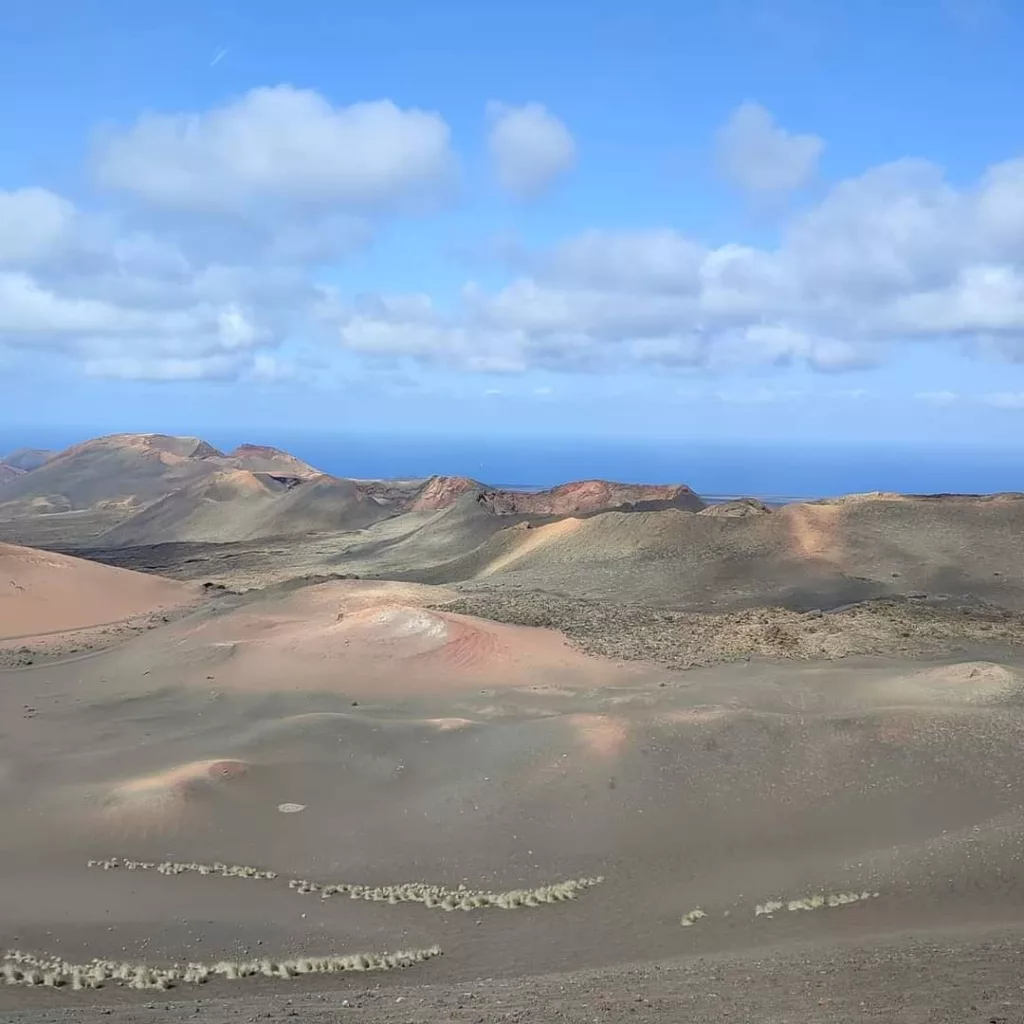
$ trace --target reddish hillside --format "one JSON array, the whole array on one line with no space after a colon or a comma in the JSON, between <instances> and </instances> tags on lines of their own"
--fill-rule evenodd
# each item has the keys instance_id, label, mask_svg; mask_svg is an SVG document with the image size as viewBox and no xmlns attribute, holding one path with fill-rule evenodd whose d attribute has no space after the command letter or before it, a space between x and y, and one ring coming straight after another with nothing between
<instances>
[{"instance_id":1,"label":"reddish hillside","mask_svg":"<svg viewBox=\"0 0 1024 1024\"><path fill-rule=\"evenodd\" d=\"M52 553L0 543L0 642L14 638L113 623L177 607L196 599L201 591L197 586Z\"/></svg>"},{"instance_id":2,"label":"reddish hillside","mask_svg":"<svg viewBox=\"0 0 1024 1024\"><path fill-rule=\"evenodd\" d=\"M647 485L625 484L599 480L592 480L567 483L548 490L536 492L487 491L481 494L479 502L495 515L576 515L614 509L652 509L672 507L697 512L705 507L704 502L686 485Z\"/></svg>"},{"instance_id":3,"label":"reddish hillside","mask_svg":"<svg viewBox=\"0 0 1024 1024\"><path fill-rule=\"evenodd\" d=\"M217 467L214 460L223 457L212 447L196 437L174 437L156 434L121 434L93 439L70 447L30 472L25 473L4 486L2 501L43 498L50 500L57 499L69 509L85 509L102 502L129 500L139 506L183 485L213 472Z\"/></svg>"},{"instance_id":4,"label":"reddish hillside","mask_svg":"<svg viewBox=\"0 0 1024 1024\"><path fill-rule=\"evenodd\" d=\"M450 507L464 494L474 492L484 492L484 485L470 478L458 476L435 476L429 478L416 494L408 507L408 511L432 511Z\"/></svg>"}]
</instances>

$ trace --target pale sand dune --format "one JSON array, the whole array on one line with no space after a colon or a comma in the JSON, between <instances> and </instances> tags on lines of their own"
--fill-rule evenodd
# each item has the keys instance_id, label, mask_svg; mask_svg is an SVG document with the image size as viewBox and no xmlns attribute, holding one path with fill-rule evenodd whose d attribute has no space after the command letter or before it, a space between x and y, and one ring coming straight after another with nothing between
<instances>
[{"instance_id":1,"label":"pale sand dune","mask_svg":"<svg viewBox=\"0 0 1024 1024\"><path fill-rule=\"evenodd\" d=\"M0 543L0 641L80 629L120 622L180 607L198 599L200 592L199 586L101 565L71 557Z\"/></svg>"},{"instance_id":2,"label":"pale sand dune","mask_svg":"<svg viewBox=\"0 0 1024 1024\"><path fill-rule=\"evenodd\" d=\"M193 802L214 795L217 790L239 779L247 773L249 766L243 761L229 758L197 761L177 766L155 773L124 780L108 789L100 802L103 817L121 825L137 825L146 827L174 825L185 815Z\"/></svg>"},{"instance_id":3,"label":"pale sand dune","mask_svg":"<svg viewBox=\"0 0 1024 1024\"><path fill-rule=\"evenodd\" d=\"M289 689L331 690L349 693L425 693L487 687L520 687L552 676L570 683L575 675L587 685L627 678L634 671L575 651L559 633L543 629L508 625L423 607L450 595L441 588L403 584L384 585L357 581L335 581L255 604L200 624L182 627L174 643L184 656L199 656L206 686L206 667L215 667L217 687L248 690Z\"/></svg>"}]
</instances>

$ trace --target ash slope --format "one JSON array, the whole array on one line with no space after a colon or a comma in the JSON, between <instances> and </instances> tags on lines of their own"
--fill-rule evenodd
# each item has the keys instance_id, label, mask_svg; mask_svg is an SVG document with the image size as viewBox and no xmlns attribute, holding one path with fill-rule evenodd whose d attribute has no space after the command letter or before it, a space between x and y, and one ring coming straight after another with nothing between
<instances>
[{"instance_id":1,"label":"ash slope","mask_svg":"<svg viewBox=\"0 0 1024 1024\"><path fill-rule=\"evenodd\" d=\"M582 519L571 518L544 525L523 524L499 532L468 553L424 570L422 578L441 583L461 582L468 590L537 590L576 597L705 610L724 610L765 605L802 609L831 608L875 597L942 596L968 601L980 600L1015 609L1024 608L1024 549L1017 541L1024 530L1024 495L923 498L866 494L829 502L799 504L742 516L692 514L676 510L627 514L611 512Z\"/></svg>"},{"instance_id":2,"label":"ash slope","mask_svg":"<svg viewBox=\"0 0 1024 1024\"><path fill-rule=\"evenodd\" d=\"M101 565L81 559L0 543L0 648L20 639L117 623L170 610L197 601L200 591L193 585Z\"/></svg>"},{"instance_id":3,"label":"ash slope","mask_svg":"<svg viewBox=\"0 0 1024 1024\"><path fill-rule=\"evenodd\" d=\"M0 767L0 872L0 943L27 949L59 947L64 956L113 955L159 962L239 956L442 944L446 956L423 969L423 979L461 986L481 978L521 978L616 965L846 941L868 946L899 930L1024 925L1020 862L1024 807L1019 774L1024 664L1004 658L802 666L755 664L676 673L604 663L603 677L553 668L545 630L467 646L464 630L495 636L489 624L416 610L442 596L410 585L345 582L246 600L233 610L195 614L92 657L0 673L3 761ZM415 904L323 899L288 889L289 877L376 885L421 880L496 890L598 874L606 880L573 902L529 909L446 913ZM86 860L111 856L258 865L282 873L275 881L89 870ZM0 1008L117 1005L132 997L115 988L88 995L3 988ZM759 904L817 894L868 894L868 898L821 909L756 913ZM390 659L396 688L386 691L360 668L378 657ZM512 645L522 653L515 673L495 673L493 660ZM203 996L233 997L232 983L216 983ZM684 928L683 917L699 906L707 916ZM452 686L453 665L465 685Z\"/></svg>"},{"instance_id":4,"label":"ash slope","mask_svg":"<svg viewBox=\"0 0 1024 1024\"><path fill-rule=\"evenodd\" d=\"M98 542L115 547L152 543L209 542L295 536L321 532L343 532L361 529L388 515L375 500L362 493L353 483L320 474L303 477L289 477L245 470L225 470L177 490L156 501L102 535Z\"/></svg>"},{"instance_id":5,"label":"ash slope","mask_svg":"<svg viewBox=\"0 0 1024 1024\"><path fill-rule=\"evenodd\" d=\"M1019 495L928 498L876 495L786 506L772 511L747 502L721 513L716 505L698 514L672 509L657 512L607 513L565 518L492 515L469 492L447 509L396 515L355 533L299 538L280 544L171 545L116 549L83 549L83 553L109 563L248 589L300 578L335 574L398 579L455 586L466 594L505 597L533 593L574 600L680 610L726 613L759 607L782 607L799 611L828 610L871 599L981 603L1017 612L1024 606L1024 552L1017 540L1024 530L1024 499Z\"/></svg>"}]
</instances>

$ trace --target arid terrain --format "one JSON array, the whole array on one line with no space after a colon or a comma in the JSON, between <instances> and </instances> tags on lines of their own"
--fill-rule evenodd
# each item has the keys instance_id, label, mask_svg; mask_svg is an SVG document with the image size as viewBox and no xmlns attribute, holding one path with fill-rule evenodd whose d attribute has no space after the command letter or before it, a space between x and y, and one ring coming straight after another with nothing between
<instances>
[{"instance_id":1,"label":"arid terrain","mask_svg":"<svg viewBox=\"0 0 1024 1024\"><path fill-rule=\"evenodd\" d=\"M30 1024L63 1021L499 1021L1016 1022L1024 1020L1024 781L1024 495L944 496L860 495L773 508L753 500L708 505L688 487L581 482L527 495L456 477L398 481L337 479L282 452L250 444L225 455L197 438L121 435L14 460L0 482L0 940L0 1020Z\"/></svg>"}]
</instances>

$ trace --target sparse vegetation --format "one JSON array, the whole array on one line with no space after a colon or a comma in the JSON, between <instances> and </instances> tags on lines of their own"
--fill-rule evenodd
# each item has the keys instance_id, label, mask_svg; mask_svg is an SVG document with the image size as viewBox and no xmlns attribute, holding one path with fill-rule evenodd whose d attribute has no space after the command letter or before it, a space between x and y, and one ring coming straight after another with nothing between
<instances>
[{"instance_id":1,"label":"sparse vegetation","mask_svg":"<svg viewBox=\"0 0 1024 1024\"><path fill-rule=\"evenodd\" d=\"M649 661L677 670L762 658L803 660L844 658L856 655L900 656L944 653L967 644L1024 644L1024 615L976 602L966 617L955 604L899 599L868 600L828 615L818 611L800 612L777 607L754 608L723 613L655 607L644 604L583 599L538 592L493 591L468 594L435 607L446 612L470 615L508 624L557 629L581 652L615 659Z\"/></svg>"},{"instance_id":2,"label":"sparse vegetation","mask_svg":"<svg viewBox=\"0 0 1024 1024\"><path fill-rule=\"evenodd\" d=\"M427 948L386 953L364 953L349 955L308 956L286 959L263 958L245 961L193 962L162 967L134 962L95 959L83 964L76 964L51 954L31 954L16 950L9 951L3 958L2 976L6 985L69 987L73 990L94 989L110 984L137 989L167 990L179 984L200 985L218 977L229 980L260 976L285 980L312 973L362 972L406 968L440 955L443 951L436 945Z\"/></svg>"},{"instance_id":3,"label":"sparse vegetation","mask_svg":"<svg viewBox=\"0 0 1024 1024\"><path fill-rule=\"evenodd\" d=\"M153 862L125 859L114 857L105 859L94 859L87 862L87 867L108 870L124 869L131 871L154 871L166 875L177 875L190 872L205 875L218 875L224 877L232 877L273 880L278 877L276 872L263 870L248 866L230 865L220 862L214 862L210 864L195 862Z\"/></svg>"},{"instance_id":4,"label":"sparse vegetation","mask_svg":"<svg viewBox=\"0 0 1024 1024\"><path fill-rule=\"evenodd\" d=\"M488 907L507 909L530 907L575 899L584 891L603 882L603 876L569 880L530 888L496 892L469 889L465 884L454 888L423 882L404 883L381 886L371 886L347 883L323 884L308 880L292 879L287 885L299 894L319 893L323 900L346 894L349 898L392 904L415 902L432 909L468 911ZM269 880L277 879L278 873L247 866L230 865L219 862L210 864L195 862L151 862L113 857L89 860L86 866L106 870L154 871L171 876L188 873Z\"/></svg>"},{"instance_id":5,"label":"sparse vegetation","mask_svg":"<svg viewBox=\"0 0 1024 1024\"><path fill-rule=\"evenodd\" d=\"M819 893L790 900L772 899L756 906L755 917L766 916L770 917L775 913L782 910L789 912L807 911L841 907L879 897L881 893L862 891L856 892Z\"/></svg>"},{"instance_id":6,"label":"sparse vegetation","mask_svg":"<svg viewBox=\"0 0 1024 1024\"><path fill-rule=\"evenodd\" d=\"M501 893L470 889L464 885L454 888L420 882L374 887L342 883L322 885L306 880L291 880L289 887L302 894L318 892L323 900L346 894L350 898L394 904L402 902L418 902L431 909L468 911L488 907L515 909L519 907L535 907L546 904L575 899L585 890L604 881L602 876L572 880L526 889L509 890Z\"/></svg>"},{"instance_id":7,"label":"sparse vegetation","mask_svg":"<svg viewBox=\"0 0 1024 1024\"><path fill-rule=\"evenodd\" d=\"M706 913L702 908L697 907L683 915L680 922L682 927L691 927L699 921L707 917Z\"/></svg>"}]
</instances>

